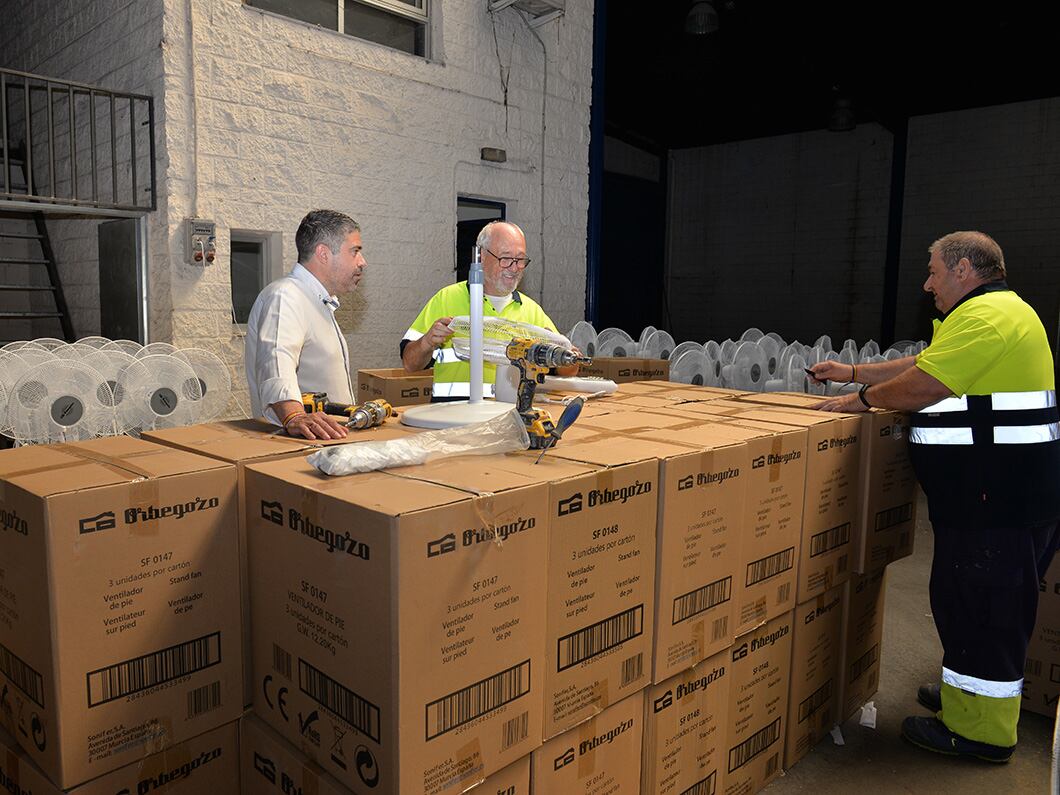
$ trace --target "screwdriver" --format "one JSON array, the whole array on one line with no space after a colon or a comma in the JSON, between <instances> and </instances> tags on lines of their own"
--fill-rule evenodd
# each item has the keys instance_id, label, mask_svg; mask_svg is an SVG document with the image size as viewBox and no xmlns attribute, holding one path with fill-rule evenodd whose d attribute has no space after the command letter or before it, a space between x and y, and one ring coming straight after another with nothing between
<instances>
[{"instance_id":1,"label":"screwdriver","mask_svg":"<svg viewBox=\"0 0 1060 795\"><path fill-rule=\"evenodd\" d=\"M579 416L585 401L583 397L579 396L573 399L566 407L560 416L554 428L550 434L551 438L548 442L542 449L540 454L535 461L535 464L539 463L545 452L559 440L564 432L576 421Z\"/></svg>"}]
</instances>

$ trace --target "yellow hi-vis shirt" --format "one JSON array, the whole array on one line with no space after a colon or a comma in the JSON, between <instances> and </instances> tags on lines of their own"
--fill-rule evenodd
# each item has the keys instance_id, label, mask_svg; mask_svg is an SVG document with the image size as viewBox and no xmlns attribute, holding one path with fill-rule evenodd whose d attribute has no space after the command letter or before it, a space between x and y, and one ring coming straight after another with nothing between
<instances>
[{"instance_id":1,"label":"yellow hi-vis shirt","mask_svg":"<svg viewBox=\"0 0 1060 795\"><path fill-rule=\"evenodd\" d=\"M402 340L402 346L423 336L439 318L470 315L470 296L468 282L462 281L441 289L429 300L415 319ZM450 340L434 352L434 374L433 399L467 398L470 394L470 366L468 362L459 360ZM483 297L483 313L485 317L493 316L536 325L559 333L556 327L537 302L517 291L513 291L510 302L498 313L488 298ZM484 361L483 371L484 395L492 396L496 375L496 366Z\"/></svg>"},{"instance_id":2,"label":"yellow hi-vis shirt","mask_svg":"<svg viewBox=\"0 0 1060 795\"><path fill-rule=\"evenodd\" d=\"M1053 363L1045 330L1035 311L1012 290L988 292L968 299L958 305L941 321L935 320L931 345L917 356L916 366L948 387L954 395L980 395L1055 389Z\"/></svg>"}]
</instances>

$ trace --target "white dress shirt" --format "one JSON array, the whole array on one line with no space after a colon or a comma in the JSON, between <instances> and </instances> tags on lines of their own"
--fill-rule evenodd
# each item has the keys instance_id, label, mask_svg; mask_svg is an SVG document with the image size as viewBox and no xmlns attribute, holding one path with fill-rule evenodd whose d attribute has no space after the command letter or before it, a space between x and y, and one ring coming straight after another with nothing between
<instances>
[{"instance_id":1,"label":"white dress shirt","mask_svg":"<svg viewBox=\"0 0 1060 795\"><path fill-rule=\"evenodd\" d=\"M276 424L281 424L269 405L286 400L300 401L303 392L326 392L332 402L354 403L347 346L334 315L339 303L337 298L329 294L317 278L300 264L296 264L288 275L267 285L258 296L249 315L245 345L245 365L253 417L263 417Z\"/></svg>"}]
</instances>

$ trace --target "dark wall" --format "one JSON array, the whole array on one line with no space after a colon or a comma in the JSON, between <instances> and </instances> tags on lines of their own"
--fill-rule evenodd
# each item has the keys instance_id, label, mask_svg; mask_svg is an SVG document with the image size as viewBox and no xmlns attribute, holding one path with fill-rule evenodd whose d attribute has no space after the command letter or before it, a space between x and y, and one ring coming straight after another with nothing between
<instances>
[{"instance_id":1,"label":"dark wall","mask_svg":"<svg viewBox=\"0 0 1060 795\"><path fill-rule=\"evenodd\" d=\"M836 345L847 337L879 340L890 185L891 134L877 125L861 125L852 133L811 132L671 152L668 197L668 291L676 340L733 338L752 325L807 342L828 332ZM1055 262L1060 245L1060 98L912 118L909 125L895 337L928 340L935 309L921 287L926 276L927 247L939 236L958 229L978 229L994 236L1005 250L1010 284L1036 308L1055 348L1060 302L1060 266Z\"/></svg>"}]
</instances>

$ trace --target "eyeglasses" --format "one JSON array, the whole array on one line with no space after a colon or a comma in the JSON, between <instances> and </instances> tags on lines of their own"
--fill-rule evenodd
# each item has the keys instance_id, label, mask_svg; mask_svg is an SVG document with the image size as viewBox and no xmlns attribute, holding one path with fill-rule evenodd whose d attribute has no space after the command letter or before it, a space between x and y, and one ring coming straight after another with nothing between
<instances>
[{"instance_id":1,"label":"eyeglasses","mask_svg":"<svg viewBox=\"0 0 1060 795\"><path fill-rule=\"evenodd\" d=\"M532 260L528 257L501 257L495 254L487 248L486 251L497 259L502 268L509 269L520 266L524 269L529 267Z\"/></svg>"}]
</instances>

